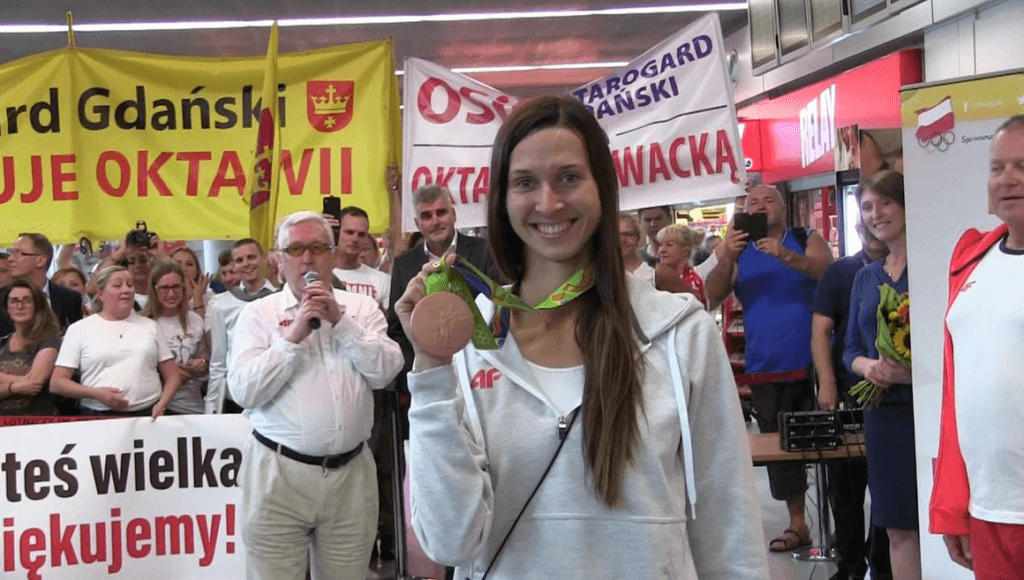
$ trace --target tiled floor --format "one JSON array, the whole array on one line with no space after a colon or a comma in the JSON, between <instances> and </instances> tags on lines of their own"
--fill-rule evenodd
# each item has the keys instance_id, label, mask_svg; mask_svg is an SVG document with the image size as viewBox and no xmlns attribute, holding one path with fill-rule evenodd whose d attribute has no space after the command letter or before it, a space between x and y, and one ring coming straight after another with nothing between
<instances>
[{"instance_id":1,"label":"tiled floor","mask_svg":"<svg viewBox=\"0 0 1024 580\"><path fill-rule=\"evenodd\" d=\"M819 564L797 561L788 553L769 553L770 580L827 580L836 570L834 564L829 563ZM788 526L788 516L784 503L772 499L769 492L767 474L765 467L755 468L758 493L761 500L764 535L768 540L775 537ZM432 563L423 554L410 527L409 532L409 548L408 567L409 577L443 578L443 568ZM816 538L817 520L814 469L808 469L809 489L807 503L809 519L808 523L812 530L812 538ZM367 580L379 580L395 577L394 563L385 563L385 565L369 569ZM406 499L406 517L410 512L408 497L408 478L405 483ZM750 425L751 432L756 432L756 426Z\"/></svg>"},{"instance_id":2,"label":"tiled floor","mask_svg":"<svg viewBox=\"0 0 1024 580\"><path fill-rule=\"evenodd\" d=\"M794 560L792 552L778 553L768 552L769 556L770 580L826 580L837 571L833 563L816 564ZM789 524L788 514L784 502L773 500L770 495L766 468L760 467L754 469L762 505L762 516L766 541L778 536ZM817 526L815 482L814 469L808 469L808 484L810 488L807 496L808 524L812 531L812 538L817 546Z\"/></svg>"}]
</instances>

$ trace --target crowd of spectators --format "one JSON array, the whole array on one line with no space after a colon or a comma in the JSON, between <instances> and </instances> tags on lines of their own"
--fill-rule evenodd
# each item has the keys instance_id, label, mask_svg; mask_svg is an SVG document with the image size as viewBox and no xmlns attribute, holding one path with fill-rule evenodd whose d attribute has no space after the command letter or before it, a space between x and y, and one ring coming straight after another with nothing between
<instances>
[{"instance_id":1,"label":"crowd of spectators","mask_svg":"<svg viewBox=\"0 0 1024 580\"><path fill-rule=\"evenodd\" d=\"M400 262L398 296L429 255L457 251L497 278L483 241L455 232L455 213L446 189L431 187L417 198L417 206L430 205L416 221L420 228L410 240L388 240L383 256L377 239L369 233L369 215L358 207L343 208L331 242L294 255L292 247L268 249L251 237L238 240L217 256L217 271L204 272L197 252L180 242L166 244L154 233L131 229L121 241L101 244L94 254L88 241L56 247L41 233L22 233L0 259L0 416L99 415L113 417L242 413L229 384L237 324L242 312L251 302L279 293L288 263L300 269L309 254L319 261L326 255L333 284L347 296L359 294L369 297L382 321L393 303L391 270L394 255L408 248L409 257ZM379 390L374 392L373 434L367 442L377 464L381 510L378 541L373 542L374 556L387 561L395 557L391 464L394 446L387 421L394 409L385 409ZM401 398L402 418L409 402L407 394ZM397 319L392 319L392 334L401 332Z\"/></svg>"},{"instance_id":2,"label":"crowd of spectators","mask_svg":"<svg viewBox=\"0 0 1024 580\"><path fill-rule=\"evenodd\" d=\"M80 243L54 246L44 234L21 233L10 247L0 252L0 415L77 415L81 414L128 415L195 414L243 411L232 401L226 382L231 333L240 310L249 302L280 290L277 257L251 238L241 239L217 256L217 270L204 273L198 253L183 243L165 243L155 233L130 230L122 240L101 243L98 253L84 237ZM389 307L390 274L377 268L390 268L392 260L381 255L380 242L368 233L368 216L360 208L345 208L361 221L352 243L330 248L339 288L372 296L383 311Z\"/></svg>"},{"instance_id":3,"label":"crowd of spectators","mask_svg":"<svg viewBox=\"0 0 1024 580\"><path fill-rule=\"evenodd\" d=\"M56 250L44 234L25 232L0 257L0 415L86 415L158 417L162 415L239 412L259 398L248 391L273 378L259 374L266 345L257 344L260 335L284 331L262 328L250 303L279 292L284 283L297 298L329 301L328 283L347 291L335 297L365 319L360 325L389 357L388 372L355 369L376 388L394 379L403 394L414 351L395 312L398 300L410 302L411 282L428 262L434 265L455 252L495 279L524 277L516 264L503 264L501 273L484 241L455 233L456 214L446 190L431 186L417 191L414 201L419 238L401 255L385 251L369 233L369 216L361 208L346 208L330 222L313 213L286 226L286 246L269 251L253 238L242 239L218 256L217 272L203 273L198 255L185 245L169 249L157 235L136 230L93 255L85 243ZM610 263L625 267L628 284L647 284L661 291L683 294L688 308L714 310L733 294L742 306L746 331L744 364L759 430L778 431L778 413L854 406L849 387L863 379L884 391L877 406L865 411L866 462L831 471L830 499L837 514L838 578L862 577L870 559L873 578L920 579L921 572L911 370L877 349L879 288L887 285L900 295L909 293L903 175L884 168L863 177L857 196L865 251L835 263L822 234L787 224L785 198L774 186L754 185L743 199L747 213L764 214L768 230L755 241L732 220L721 238L676 222L673 207L661 206L618 215L618 245L602 243ZM967 567L981 565L976 554L985 553L993 569L1022 571L1019 555L995 554L1008 537L1020 539L1021 504L1008 493L1020 475L1020 441L986 437L978 415L985 409L961 403L953 384L972 366L988 368L985 399L994 406L1017 391L1009 350L1000 365L990 365L983 335L991 328L976 321L1005 287L1021 281L1020 255L1024 254L1024 174L1024 118L1014 117L995 133L988 203L1004 225L990 233L967 232L954 256L947 318L942 438L938 470L953 474L937 482L930 513L933 532L943 533L952 558ZM768 468L772 498L786 503L790 523L767 547L772 551L789 551L812 543L805 515L806 470L790 462ZM375 449L378 468L389 463L379 452L397 444L382 435L380 398L375 400L374 435L345 441L344 463L360 455L365 440ZM344 310L301 310L302 319L317 320L296 343L319 327L319 318L340 319ZM1003 343L1019 347L1019 328L991 317ZM312 289L303 277L305 260L315 264L325 283ZM340 378L329 359L309 387ZM381 526L381 555L393 553L394 530ZM1011 407L998 412L999 424L1014 429L1020 416ZM263 307L294 308L293 297L279 295ZM615 214L601 222L602 238L613 239ZM535 252L542 258L545 245L518 231ZM871 490L871 517L862 514L865 485ZM400 396L397 417L407 423L408 398ZM1010 302L1001 316L1015 322L1020 315ZM860 540L872 530L874 552ZM992 473L1003 479L976 486ZM387 522L392 505L377 520Z\"/></svg>"}]
</instances>

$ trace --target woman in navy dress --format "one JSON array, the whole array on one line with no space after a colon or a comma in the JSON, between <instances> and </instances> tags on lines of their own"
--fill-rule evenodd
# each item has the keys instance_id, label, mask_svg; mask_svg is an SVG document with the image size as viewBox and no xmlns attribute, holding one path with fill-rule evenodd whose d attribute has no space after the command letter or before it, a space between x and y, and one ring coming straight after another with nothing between
<instances>
[{"instance_id":1,"label":"woman in navy dress","mask_svg":"<svg viewBox=\"0 0 1024 580\"><path fill-rule=\"evenodd\" d=\"M908 292L906 237L903 176L895 171L885 170L873 175L860 185L859 198L863 221L872 233L888 247L889 253L885 259L869 265L858 272L853 285L844 361L852 372L885 390L878 407L865 412L865 430L873 524L885 528L889 536L893 578L897 580L920 580L921 574L917 508L916 467L913 406L910 369L897 362L880 355L875 345L877 334L877 309L880 299L879 286L888 285L901 294Z\"/></svg>"}]
</instances>

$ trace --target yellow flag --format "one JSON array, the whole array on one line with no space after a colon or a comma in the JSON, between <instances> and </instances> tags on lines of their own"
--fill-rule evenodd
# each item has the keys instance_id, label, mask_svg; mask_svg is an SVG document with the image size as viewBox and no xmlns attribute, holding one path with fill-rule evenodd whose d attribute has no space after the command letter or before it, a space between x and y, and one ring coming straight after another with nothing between
<instances>
[{"instance_id":1,"label":"yellow flag","mask_svg":"<svg viewBox=\"0 0 1024 580\"><path fill-rule=\"evenodd\" d=\"M268 47L255 153L247 191L245 197L249 207L249 236L256 240L266 249L272 248L277 215L281 143L278 104L277 62L278 58L278 26L276 22L272 26Z\"/></svg>"}]
</instances>

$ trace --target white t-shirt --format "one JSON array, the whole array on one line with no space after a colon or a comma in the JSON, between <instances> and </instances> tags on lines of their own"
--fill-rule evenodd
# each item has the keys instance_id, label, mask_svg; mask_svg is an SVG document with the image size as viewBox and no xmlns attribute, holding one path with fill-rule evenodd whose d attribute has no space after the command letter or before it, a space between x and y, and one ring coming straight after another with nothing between
<instances>
[{"instance_id":1,"label":"white t-shirt","mask_svg":"<svg viewBox=\"0 0 1024 580\"><path fill-rule=\"evenodd\" d=\"M572 367L558 368L545 367L532 362L526 361L536 380L536 386L544 395L554 410L562 417L566 417L581 403L585 377L585 367L581 365Z\"/></svg>"},{"instance_id":2,"label":"white t-shirt","mask_svg":"<svg viewBox=\"0 0 1024 580\"><path fill-rule=\"evenodd\" d=\"M1024 255L1008 254L997 246L989 250L976 267L956 298L947 316L947 323L953 345L956 420L959 441L970 485L969 513L977 519L995 523L1024 524L1024 394L1020 365L1024 357L1024 303L1020 290L1024 284Z\"/></svg>"},{"instance_id":3,"label":"white t-shirt","mask_svg":"<svg viewBox=\"0 0 1024 580\"><path fill-rule=\"evenodd\" d=\"M196 356L209 355L203 342L204 330L203 318L190 310L187 314L187 329L182 329L178 316L161 317L156 321L174 359L177 364L186 365ZM183 383L167 407L170 411L186 414L203 414L205 409L202 388L208 376L204 373Z\"/></svg>"},{"instance_id":4,"label":"white t-shirt","mask_svg":"<svg viewBox=\"0 0 1024 580\"><path fill-rule=\"evenodd\" d=\"M390 275L365 265L361 263L358 268L349 270L336 268L332 272L338 279L344 283L347 291L368 296L374 299L381 307L386 309L389 304L389 299L391 279Z\"/></svg>"},{"instance_id":5,"label":"white t-shirt","mask_svg":"<svg viewBox=\"0 0 1024 580\"><path fill-rule=\"evenodd\" d=\"M96 314L74 323L67 330L56 362L57 366L79 370L81 374L81 385L88 387L111 387L120 390L121 395L129 401L127 411L137 411L154 405L160 397L162 386L157 363L173 358L167 344L154 321L132 311L127 319L119 321L109 321ZM110 408L95 399L82 399L82 407L105 412Z\"/></svg>"}]
</instances>

